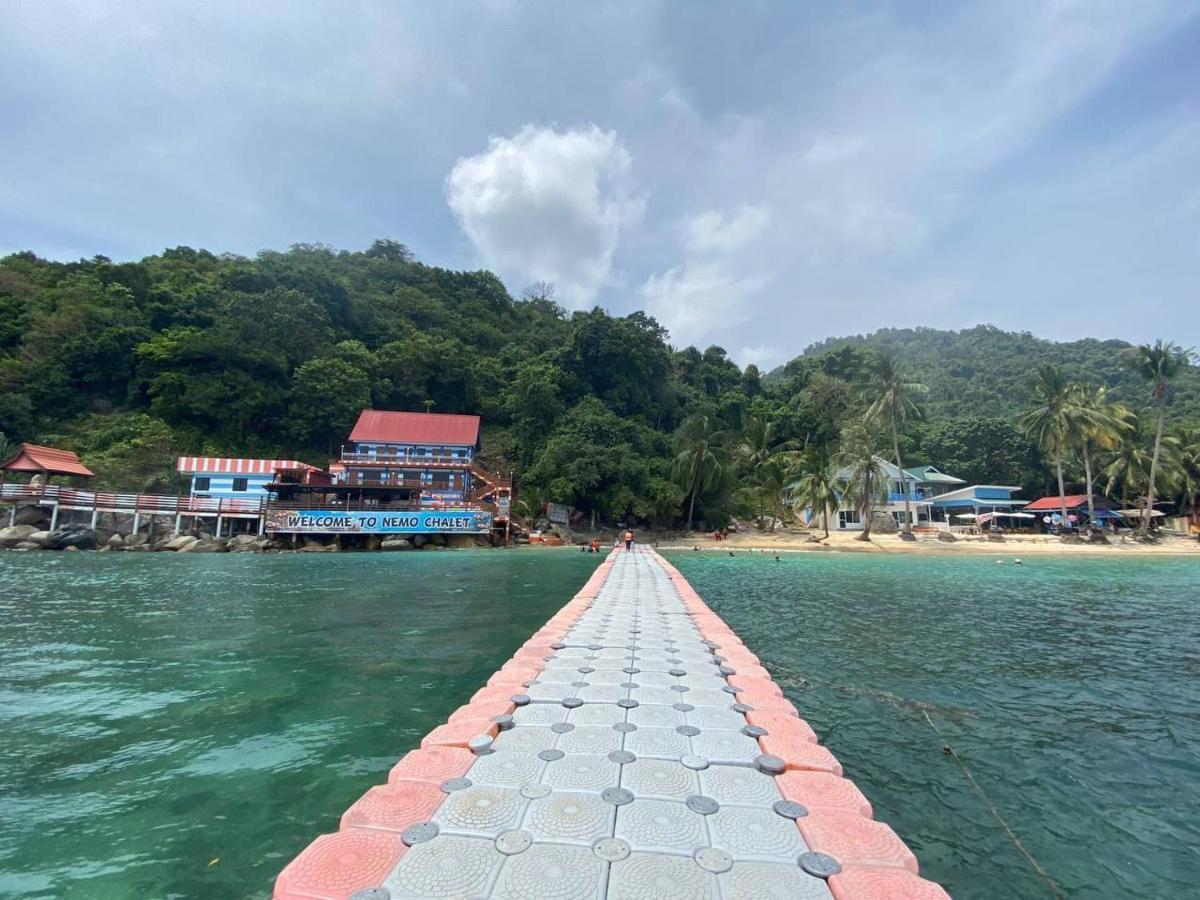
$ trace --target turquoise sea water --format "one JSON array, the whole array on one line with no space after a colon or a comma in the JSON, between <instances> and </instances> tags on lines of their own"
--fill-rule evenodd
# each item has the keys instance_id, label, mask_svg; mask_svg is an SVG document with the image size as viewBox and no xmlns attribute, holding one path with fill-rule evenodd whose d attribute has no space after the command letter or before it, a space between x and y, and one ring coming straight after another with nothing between
<instances>
[{"instance_id":1,"label":"turquoise sea water","mask_svg":"<svg viewBox=\"0 0 1200 900\"><path fill-rule=\"evenodd\" d=\"M164 554L0 554L0 898L266 898L277 871L317 833L336 830L341 813L371 784L384 782L390 766L468 697L585 581L601 557L586 554L449 551L401 554L176 556Z\"/></svg>"},{"instance_id":2,"label":"turquoise sea water","mask_svg":"<svg viewBox=\"0 0 1200 900\"><path fill-rule=\"evenodd\" d=\"M566 551L462 552L261 557L0 553L0 897L266 897L277 870L316 833L335 829L342 811L472 692L585 581L599 557ZM1020 566L994 560L801 554L784 558L679 553L671 558L763 660L886 819L916 851L926 872L961 898L1048 897L926 722L928 712L1028 847L1072 898L1195 896L1200 825L1200 564L1193 560L1028 559Z\"/></svg>"},{"instance_id":3,"label":"turquoise sea water","mask_svg":"<svg viewBox=\"0 0 1200 900\"><path fill-rule=\"evenodd\" d=\"M1027 558L1019 565L986 557L954 558L805 553L777 562L768 556L673 555L673 560L706 600L749 644L873 803L877 817L891 824L917 854L926 876L942 882L956 898L1047 897L1052 894L1019 854L925 719L927 712L1027 848L1071 898L1162 898L1200 895L1200 559Z\"/></svg>"}]
</instances>

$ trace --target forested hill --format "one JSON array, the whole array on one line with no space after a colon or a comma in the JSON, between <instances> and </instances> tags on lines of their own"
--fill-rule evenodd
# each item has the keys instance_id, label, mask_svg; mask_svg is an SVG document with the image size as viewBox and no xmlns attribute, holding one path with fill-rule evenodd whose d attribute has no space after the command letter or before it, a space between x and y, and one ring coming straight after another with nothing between
<instances>
[{"instance_id":1,"label":"forested hill","mask_svg":"<svg viewBox=\"0 0 1200 900\"><path fill-rule=\"evenodd\" d=\"M656 321L642 313L614 317L598 309L567 314L544 288L515 300L492 273L450 271L421 264L402 244L382 239L363 252L300 244L285 252L265 251L252 258L180 247L132 263L101 258L60 264L24 252L0 259L0 446L28 440L75 449L100 476L92 484L120 490L173 491L184 486L172 470L176 454L293 457L324 465L336 452L363 407L480 413L485 457L514 473L527 507L549 499L595 513L601 520L676 523L694 495L697 521L720 522L729 514L776 506L793 474L779 448L814 447L834 459L847 423L862 422L864 377L878 367L879 351L892 355L898 368L927 385L924 419L908 422L900 436L907 462L936 464L966 479L1028 485L1030 492L1046 486L1047 466L1016 424L1031 374L1040 362L1060 363L1077 380L1110 384L1133 408L1146 409L1149 389L1123 374L1118 342L1053 343L983 327L964 332L888 331L816 345L767 380L752 365L741 371L718 347L674 349ZM1200 375L1190 366L1176 382L1172 415L1200 412ZM672 460L685 457L699 461L690 478Z\"/></svg>"},{"instance_id":2,"label":"forested hill","mask_svg":"<svg viewBox=\"0 0 1200 900\"><path fill-rule=\"evenodd\" d=\"M780 367L764 377L764 381L777 384L789 370L803 362L836 354L842 347L868 348L891 356L906 373L929 388L922 402L929 418L980 415L1013 418L1020 414L1030 392L1030 374L1043 364L1059 366L1069 380L1110 387L1111 397L1135 407L1145 402L1146 385L1126 368L1123 352L1130 346L1126 341L1087 339L1060 343L1044 340L1026 332L1006 332L987 324L954 332L929 328L879 330L864 336L830 338L810 346L788 367ZM1177 419L1200 419L1200 368L1188 366L1174 384L1171 415Z\"/></svg>"}]
</instances>

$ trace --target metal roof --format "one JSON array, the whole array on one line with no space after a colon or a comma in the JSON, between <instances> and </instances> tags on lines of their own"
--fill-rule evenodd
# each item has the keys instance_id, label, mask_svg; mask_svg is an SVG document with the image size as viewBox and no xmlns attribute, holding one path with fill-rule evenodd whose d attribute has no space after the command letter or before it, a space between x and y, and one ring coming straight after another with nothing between
<instances>
[{"instance_id":1,"label":"metal roof","mask_svg":"<svg viewBox=\"0 0 1200 900\"><path fill-rule=\"evenodd\" d=\"M294 460L278 459L232 458L183 456L177 459L177 471L186 474L272 474L278 469L302 469L320 471L318 467Z\"/></svg>"},{"instance_id":2,"label":"metal roof","mask_svg":"<svg viewBox=\"0 0 1200 900\"><path fill-rule=\"evenodd\" d=\"M75 452L26 443L22 443L17 453L1 465L0 469L12 471L93 477L94 473L81 463Z\"/></svg>"},{"instance_id":3,"label":"metal roof","mask_svg":"<svg viewBox=\"0 0 1200 900\"><path fill-rule=\"evenodd\" d=\"M922 482L944 484L966 484L965 480L942 472L935 467L931 465L904 469L906 474Z\"/></svg>"},{"instance_id":4,"label":"metal roof","mask_svg":"<svg viewBox=\"0 0 1200 900\"><path fill-rule=\"evenodd\" d=\"M369 410L363 410L349 438L351 442L468 446L474 446L479 439L480 417L475 415Z\"/></svg>"},{"instance_id":5,"label":"metal roof","mask_svg":"<svg viewBox=\"0 0 1200 900\"><path fill-rule=\"evenodd\" d=\"M1050 496L1039 498L1024 508L1029 511L1045 510L1049 511L1060 510L1063 506L1070 509L1086 506L1088 501L1088 495L1069 495L1064 497L1056 496ZM1107 499L1096 495L1095 500L1096 505L1107 505Z\"/></svg>"},{"instance_id":6,"label":"metal roof","mask_svg":"<svg viewBox=\"0 0 1200 900\"><path fill-rule=\"evenodd\" d=\"M933 498L935 500L951 500L964 498L971 499L985 499L983 498L975 498L975 492L980 489L1001 490L1012 492L1019 491L1021 486L1003 485L981 485L977 484L947 492L940 494Z\"/></svg>"}]
</instances>

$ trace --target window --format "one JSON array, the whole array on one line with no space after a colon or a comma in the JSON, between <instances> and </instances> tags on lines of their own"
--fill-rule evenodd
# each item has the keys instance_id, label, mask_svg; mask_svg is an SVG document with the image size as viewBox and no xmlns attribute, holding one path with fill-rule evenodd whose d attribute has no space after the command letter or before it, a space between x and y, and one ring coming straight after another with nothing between
<instances>
[{"instance_id":1,"label":"window","mask_svg":"<svg viewBox=\"0 0 1200 900\"><path fill-rule=\"evenodd\" d=\"M857 525L861 524L860 513L856 510L839 510L839 528L845 528L850 525Z\"/></svg>"},{"instance_id":2,"label":"window","mask_svg":"<svg viewBox=\"0 0 1200 900\"><path fill-rule=\"evenodd\" d=\"M233 477L232 491L237 492L245 492L248 488L248 479L244 477Z\"/></svg>"},{"instance_id":3,"label":"window","mask_svg":"<svg viewBox=\"0 0 1200 900\"><path fill-rule=\"evenodd\" d=\"M210 476L195 476L193 484L193 492L204 492L210 489Z\"/></svg>"}]
</instances>

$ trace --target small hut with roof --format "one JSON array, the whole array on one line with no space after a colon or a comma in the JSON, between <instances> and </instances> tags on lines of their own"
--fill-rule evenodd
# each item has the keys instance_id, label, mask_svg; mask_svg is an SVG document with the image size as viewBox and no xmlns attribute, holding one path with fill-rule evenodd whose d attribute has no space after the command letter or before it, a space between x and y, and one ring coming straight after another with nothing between
<instances>
[{"instance_id":1,"label":"small hut with roof","mask_svg":"<svg viewBox=\"0 0 1200 900\"><path fill-rule=\"evenodd\" d=\"M0 482L9 472L29 474L32 481L40 476L42 484L51 476L57 475L62 476L93 477L94 473L81 463L75 452L28 443L21 443L18 452L0 465Z\"/></svg>"}]
</instances>

